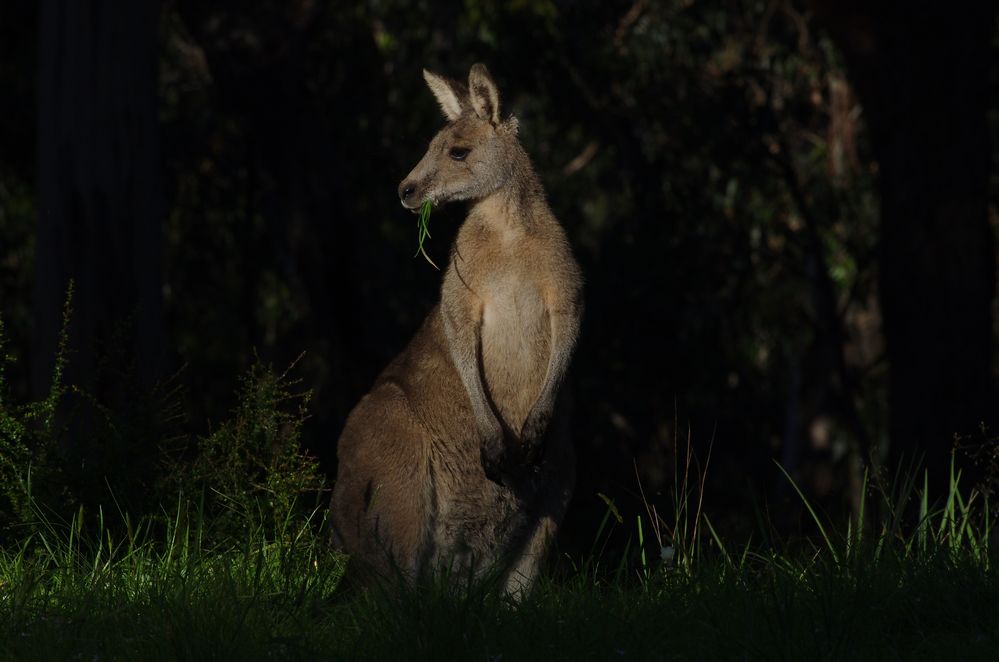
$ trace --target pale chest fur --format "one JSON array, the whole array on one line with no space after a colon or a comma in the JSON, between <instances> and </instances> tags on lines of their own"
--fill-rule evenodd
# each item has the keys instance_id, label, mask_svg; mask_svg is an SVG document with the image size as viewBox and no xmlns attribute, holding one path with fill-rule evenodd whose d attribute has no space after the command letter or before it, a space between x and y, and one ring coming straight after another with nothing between
<instances>
[{"instance_id":1,"label":"pale chest fur","mask_svg":"<svg viewBox=\"0 0 999 662\"><path fill-rule=\"evenodd\" d=\"M551 332L550 318L543 291L550 278L547 260L535 241L528 242L525 237L513 236L497 243L495 235L487 238L484 231L475 232L459 235L458 249L463 258L475 265L473 281L467 284L481 305L481 361L487 393L508 426L515 432L519 432L542 387L550 358Z\"/></svg>"}]
</instances>

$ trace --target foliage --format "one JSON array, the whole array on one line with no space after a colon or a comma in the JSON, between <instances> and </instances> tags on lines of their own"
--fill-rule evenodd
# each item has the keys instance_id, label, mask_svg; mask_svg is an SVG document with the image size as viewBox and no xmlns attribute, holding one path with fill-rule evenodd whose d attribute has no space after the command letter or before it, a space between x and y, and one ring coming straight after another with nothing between
<instances>
[{"instance_id":1,"label":"foliage","mask_svg":"<svg viewBox=\"0 0 999 662\"><path fill-rule=\"evenodd\" d=\"M294 391L298 383L288 377L295 364L279 373L259 362L253 365L242 379L236 395L238 403L231 416L208 435L194 438L185 433L165 434L171 427L136 425L136 411L156 408L151 417L176 423L176 401L133 392L133 401L118 411L103 407L89 394L62 380L67 360L67 332L71 318L72 288L67 296L63 317L64 322L50 390L44 399L21 404L11 397L4 368L14 359L8 355L0 318L0 499L0 525L5 533L18 526L21 538L50 518L76 518L78 527L83 525L82 512L109 509L137 513L141 519L163 509L175 517L183 510L185 518L213 524L200 532L217 540L236 535L250 527L264 527L276 537L309 518L305 502L320 493L324 482L315 460L304 453L300 445L301 428L307 418L310 393ZM91 415L87 433L68 446L63 436L64 421L82 410ZM153 450L138 457L130 451L141 447L137 439L142 437ZM73 411L67 410L67 394L75 395ZM91 461L89 467L78 461L81 456Z\"/></svg>"},{"instance_id":2,"label":"foliage","mask_svg":"<svg viewBox=\"0 0 999 662\"><path fill-rule=\"evenodd\" d=\"M197 439L189 459L175 451L162 480L161 493L179 495L179 504L198 503L198 520L212 522L208 530L214 537L238 537L249 522L258 522L271 533L281 531L290 524L281 518L292 517L292 522L300 523L303 515L309 513L304 503L323 488L323 478L315 459L304 454L299 444L302 426L308 417L309 393L294 391L298 383L288 376L294 365L279 373L268 367L256 362L242 379L237 395L238 403L230 418L209 434Z\"/></svg>"},{"instance_id":3,"label":"foliage","mask_svg":"<svg viewBox=\"0 0 999 662\"><path fill-rule=\"evenodd\" d=\"M64 496L61 485L60 432L57 420L57 410L67 389L62 380L67 356L67 331L71 315L72 285L67 293L63 314L63 325L50 386L45 397L37 401L21 404L14 401L5 370L15 359L7 353L7 343L3 321L0 316L0 533L15 524L25 524L33 519L32 504L42 504L49 509L58 507Z\"/></svg>"}]
</instances>

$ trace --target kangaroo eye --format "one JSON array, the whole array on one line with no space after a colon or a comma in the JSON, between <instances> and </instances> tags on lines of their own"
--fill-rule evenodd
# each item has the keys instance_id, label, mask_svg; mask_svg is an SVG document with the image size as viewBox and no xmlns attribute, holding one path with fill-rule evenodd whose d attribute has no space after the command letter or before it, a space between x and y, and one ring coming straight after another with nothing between
<instances>
[{"instance_id":1,"label":"kangaroo eye","mask_svg":"<svg viewBox=\"0 0 999 662\"><path fill-rule=\"evenodd\" d=\"M463 161L469 153L471 149L460 147L452 147L449 152L449 157L457 161Z\"/></svg>"}]
</instances>

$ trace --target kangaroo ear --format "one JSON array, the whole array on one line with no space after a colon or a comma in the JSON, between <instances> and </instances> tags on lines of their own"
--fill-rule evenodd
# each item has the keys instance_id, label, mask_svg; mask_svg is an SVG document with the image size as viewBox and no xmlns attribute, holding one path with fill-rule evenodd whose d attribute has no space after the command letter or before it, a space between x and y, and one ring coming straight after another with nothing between
<instances>
[{"instance_id":1,"label":"kangaroo ear","mask_svg":"<svg viewBox=\"0 0 999 662\"><path fill-rule=\"evenodd\" d=\"M500 110L499 105L499 92L485 65L477 63L472 66L469 75L469 97L473 109L480 118L488 121L495 126L499 125Z\"/></svg>"},{"instance_id":2,"label":"kangaroo ear","mask_svg":"<svg viewBox=\"0 0 999 662\"><path fill-rule=\"evenodd\" d=\"M423 74L425 81L439 104L446 118L450 121L457 119L462 114L463 106L463 99L467 98L467 91L463 84L424 69Z\"/></svg>"}]
</instances>

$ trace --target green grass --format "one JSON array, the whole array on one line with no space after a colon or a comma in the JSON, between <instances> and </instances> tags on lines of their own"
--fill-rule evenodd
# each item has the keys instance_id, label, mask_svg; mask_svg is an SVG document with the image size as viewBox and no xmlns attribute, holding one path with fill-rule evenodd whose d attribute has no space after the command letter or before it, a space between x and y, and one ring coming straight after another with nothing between
<instances>
[{"instance_id":1,"label":"green grass","mask_svg":"<svg viewBox=\"0 0 999 662\"><path fill-rule=\"evenodd\" d=\"M344 560L327 550L321 521L288 518L269 532L247 520L245 540L207 545L197 518L175 517L131 527L117 540L102 524L85 528L83 513L61 525L43 521L23 542L0 553L0 659L9 660L609 660L885 660L994 659L999 645L999 582L991 570L990 521L983 499L961 497L952 473L951 494L934 510L928 499L916 498L915 523L894 529L896 517L838 528L826 521L816 541L797 541L781 549L727 548L706 519L692 529L678 520L667 522L651 509L644 523L633 525L632 562L605 567L600 550L580 562L563 557L522 602L514 604L486 585L458 592L439 584L422 590L394 587L366 590L341 586ZM610 508L598 537L629 532ZM699 528L702 541L677 538ZM659 560L664 541L677 554ZM680 507L670 518L691 514ZM821 515L808 505L818 525Z\"/></svg>"},{"instance_id":2,"label":"green grass","mask_svg":"<svg viewBox=\"0 0 999 662\"><path fill-rule=\"evenodd\" d=\"M429 227L429 220L433 205L430 200L425 200L421 205L418 218L418 249L414 257L421 255L436 269L440 269L433 261L426 252L424 246L425 240L430 238Z\"/></svg>"},{"instance_id":3,"label":"green grass","mask_svg":"<svg viewBox=\"0 0 999 662\"><path fill-rule=\"evenodd\" d=\"M66 567L17 555L4 558L0 656L12 660L119 659L123 660L410 659L430 660L741 659L831 660L852 659L992 659L999 640L999 586L993 574L966 559L937 558L918 563L884 562L847 571L821 562L804 568L788 559L758 559L736 572L711 562L692 574L676 573L649 582L597 580L583 572L546 578L523 603L514 606L490 592L336 591L341 569L337 558L318 555L311 563L281 558L278 552L227 550L172 564L146 550L109 563L83 559Z\"/></svg>"}]
</instances>

